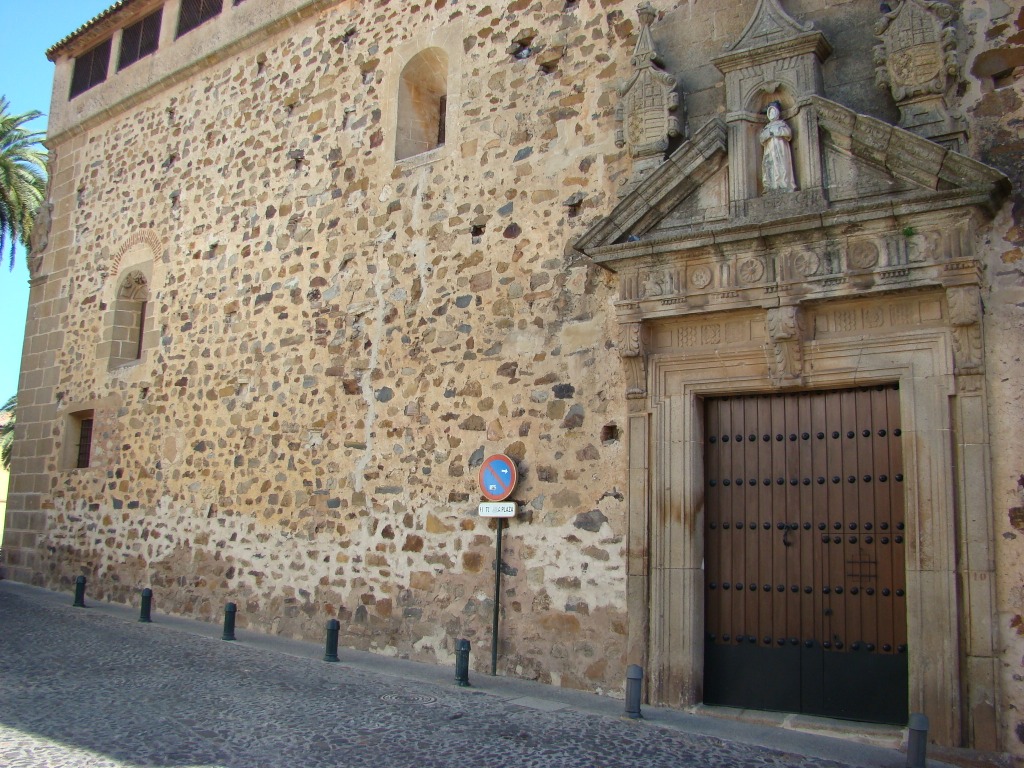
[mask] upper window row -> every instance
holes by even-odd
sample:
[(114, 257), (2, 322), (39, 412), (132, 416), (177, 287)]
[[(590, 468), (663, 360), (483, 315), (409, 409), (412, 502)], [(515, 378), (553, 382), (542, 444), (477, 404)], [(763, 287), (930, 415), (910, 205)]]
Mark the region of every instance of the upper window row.
[[(157, 50), (160, 36), (163, 9), (159, 8), (151, 14), (122, 30), (120, 47), (116, 70), (120, 71)], [(75, 59), (69, 98), (73, 98), (106, 80), (111, 56), (112, 40), (107, 39)], [(182, 0), (175, 37), (180, 37), (220, 14), (225, 0)], [(243, 0), (233, 0), (235, 6)]]

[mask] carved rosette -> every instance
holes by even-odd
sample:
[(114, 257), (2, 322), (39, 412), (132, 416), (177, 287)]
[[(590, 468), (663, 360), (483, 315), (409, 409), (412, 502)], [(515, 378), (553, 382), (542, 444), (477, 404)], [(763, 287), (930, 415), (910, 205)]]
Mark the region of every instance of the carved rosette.
[(624, 363), (627, 376), (627, 386), (626, 395), (627, 399), (646, 398), (647, 392), (646, 348), (645, 330), (641, 322), (631, 322), (620, 324), (619, 352)]
[(639, 6), (640, 31), (631, 61), (635, 72), (619, 90), (620, 101), (616, 109), (616, 123), (615, 142), (618, 147), (626, 146), (633, 161), (633, 172), (626, 191), (630, 191), (663, 160), (669, 145), (669, 138), (680, 134), (678, 119), (674, 113), (679, 105), (679, 97), (675, 91), (676, 79), (659, 67), (650, 27), (656, 15), (652, 6), (646, 2)]
[(802, 346), (805, 334), (804, 315), (798, 306), (785, 306), (767, 310), (766, 327), (771, 344), (771, 373), (776, 385), (781, 386), (802, 383), (803, 373), (803, 351)]
[(956, 374), (981, 374), (984, 369), (984, 353), (981, 321), (982, 317), (982, 308), (980, 290), (977, 286), (964, 286), (947, 289), (946, 293), (952, 336), (955, 370)]

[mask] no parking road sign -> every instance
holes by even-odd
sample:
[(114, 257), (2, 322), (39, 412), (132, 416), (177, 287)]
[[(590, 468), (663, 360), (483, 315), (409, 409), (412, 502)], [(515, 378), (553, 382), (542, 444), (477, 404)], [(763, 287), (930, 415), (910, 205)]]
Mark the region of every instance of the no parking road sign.
[(507, 456), (500, 454), (489, 456), (482, 464), (479, 476), (479, 485), (482, 493), (490, 501), (502, 501), (510, 496), (517, 482), (517, 470), (513, 461)]

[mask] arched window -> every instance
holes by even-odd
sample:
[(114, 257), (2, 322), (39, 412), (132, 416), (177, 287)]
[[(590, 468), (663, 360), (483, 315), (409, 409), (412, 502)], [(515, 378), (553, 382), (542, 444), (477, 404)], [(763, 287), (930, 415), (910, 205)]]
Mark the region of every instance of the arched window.
[(415, 55), (404, 67), (399, 81), (395, 152), (395, 160), (401, 160), (437, 148), (445, 143), (447, 101), (448, 55), (442, 48), (429, 48)]
[(141, 359), (143, 354), (145, 341), (147, 310), (149, 306), (149, 286), (145, 276), (140, 271), (129, 271), (119, 284), (114, 304), (113, 318), (111, 330), (110, 365), (111, 369), (131, 363)]

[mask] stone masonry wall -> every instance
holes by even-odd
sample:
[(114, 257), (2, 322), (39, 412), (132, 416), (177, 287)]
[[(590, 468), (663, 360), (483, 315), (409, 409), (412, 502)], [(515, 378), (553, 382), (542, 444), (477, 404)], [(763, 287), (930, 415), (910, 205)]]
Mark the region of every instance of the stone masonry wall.
[[(572, 251), (573, 240), (613, 207), (630, 162), (614, 144), (615, 87), (629, 74), (636, 22), (634, 5), (608, 0), (518, 0), (496, 3), (438, 0), (429, 3), (339, 2), (219, 58), (101, 119), (53, 138), (53, 231), (32, 295), (24, 355), (13, 485), (4, 547), (13, 576), (62, 589), (84, 572), (93, 596), (128, 602), (143, 585), (155, 588), (158, 609), (215, 620), (227, 599), (239, 603), (239, 625), (318, 640), (326, 618), (338, 617), (345, 644), (450, 665), (455, 638), (471, 638), (477, 668), (487, 666), (495, 527), (475, 516), (477, 467), (487, 454), (505, 451), (519, 462), (521, 514), (506, 529), (500, 671), (568, 686), (621, 693), (625, 662), (626, 404), (614, 313), (616, 278)], [(969, 154), (1010, 175), (1016, 196), (985, 234), (987, 375), (1003, 678), (999, 692), (1005, 748), (1024, 755), (1024, 560), (1024, 479), (1020, 382), (1024, 237), (1020, 130), (1024, 15), (1018, 2), (957, 1), (963, 74), (958, 94), (969, 128)], [(709, 61), (742, 33), (756, 0), (661, 0), (653, 34), (669, 69), (678, 77), (691, 132), (724, 110), (722, 78)], [(836, 50), (824, 68), (826, 97), (891, 123), (898, 114), (887, 92), (874, 86), (873, 34), (878, 5), (850, 0), (785, 0), (787, 12), (824, 30)], [(444, 47), (452, 65), (446, 146), (394, 163), (395, 94), (402, 63), (430, 45)], [(119, 277), (136, 264), (148, 271), (153, 332), (141, 361), (109, 370), (103, 343)], [(93, 467), (66, 470), (67, 414), (90, 409), (96, 414)]]
[(1004, 747), (1017, 755), (1024, 755), (1024, 563), (1024, 391), (1024, 361), (1021, 354), (1024, 323), (1024, 141), (1020, 136), (1024, 117), (1024, 8), (1020, 2), (970, 0), (961, 5), (962, 21), (971, 38), (965, 63), (963, 108), (971, 127), (969, 154), (1005, 173), (1013, 183), (1012, 198), (994, 222), (987, 239), (986, 268), (988, 291), (985, 300), (985, 334), (993, 486), (993, 524), (997, 580), (996, 598), (1002, 660), (999, 696), (1002, 702)]
[[(501, 668), (506, 672), (577, 687), (620, 688), (624, 645), (622, 383), (609, 312), (612, 277), (575, 256), (568, 245), (608, 197), (606, 164), (621, 155), (602, 126), (614, 107), (610, 48), (625, 56), (632, 26), (597, 9), (501, 12), (441, 3), (420, 13), (426, 27), (446, 21), (463, 26), (463, 98), (445, 151), (397, 166), (382, 146), (394, 119), (381, 109), (400, 72), (388, 58), (414, 31), (396, 4), (342, 4), (55, 148), (59, 174), (70, 168), (75, 182), (56, 205), (72, 226), (74, 244), (44, 268), (72, 311), (58, 313), (63, 337), (56, 411), (96, 410), (92, 467), (76, 471), (61, 467), (62, 444), (74, 439), (59, 416), (49, 460), (48, 531), (40, 542), (43, 582), (59, 588), (86, 572), (94, 596), (129, 601), (141, 586), (153, 585), (161, 609), (216, 620), (226, 599), (240, 604), (239, 625), (319, 639), (326, 618), (341, 618), (344, 643), (449, 664), (455, 638), (471, 638), (477, 664), (486, 662), (492, 602), (494, 525), (475, 517), (477, 469), (485, 454), (504, 451), (519, 461), (524, 511), (505, 536)], [(151, 299), (160, 339), (139, 362), (110, 371), (98, 352), (120, 274), (123, 243), (142, 229), (153, 233)], [(577, 43), (553, 73), (505, 53), (514, 35), (527, 24), (572, 33)], [(576, 191), (587, 195), (584, 216), (562, 203)]]

